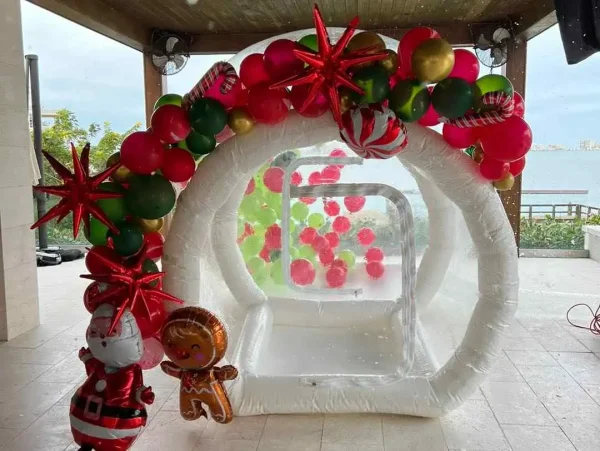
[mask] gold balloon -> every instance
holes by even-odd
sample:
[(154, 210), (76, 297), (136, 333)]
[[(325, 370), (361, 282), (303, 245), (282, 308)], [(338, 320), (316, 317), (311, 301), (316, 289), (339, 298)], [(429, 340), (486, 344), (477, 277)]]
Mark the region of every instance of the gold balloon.
[[(112, 174), (111, 179), (118, 183), (124, 183), (131, 177), (132, 173), (130, 170), (123, 165), (122, 165)], [(106, 165), (107, 168), (115, 164), (116, 163), (120, 162), (120, 152), (116, 152), (108, 158)]]
[(478, 144), (477, 143), (473, 154), (473, 159), (476, 163), (480, 163), (483, 161), (484, 155), (482, 147)]
[(228, 119), (228, 124), (232, 131), (237, 134), (245, 134), (251, 131), (255, 125), (255, 121), (246, 108), (242, 107), (235, 107), (229, 112)]
[[(371, 48), (366, 54), (367, 55), (383, 52), (386, 48), (385, 43), (381, 37), (377, 33), (366, 31), (357, 34), (350, 40), (346, 48), (349, 51), (353, 51)], [(366, 62), (358, 65), (354, 65), (353, 68), (361, 68), (371, 66), (377, 62)]]
[(412, 69), (417, 79), (425, 83), (436, 83), (445, 79), (451, 72), (454, 66), (455, 60), (454, 52), (451, 45), (446, 41), (442, 39), (428, 39), (420, 44), (413, 53), (412, 58)]
[(164, 224), (164, 218), (152, 219), (146, 219), (138, 218), (137, 222), (141, 229), (144, 233), (153, 232), (157, 232), (161, 230)]
[(506, 191), (511, 190), (514, 185), (515, 181), (515, 180), (512, 174), (508, 173), (506, 177), (504, 179), (497, 181), (493, 183), (494, 187), (499, 191)]
[(347, 111), (355, 105), (355, 103), (353, 99), (354, 97), (351, 90), (347, 88), (341, 88), (339, 91), (340, 105), (340, 109), (342, 114)]
[(386, 71), (390, 75), (395, 74), (399, 66), (399, 62), (397, 53), (392, 50), (384, 50), (389, 55), (384, 59), (378, 62)]

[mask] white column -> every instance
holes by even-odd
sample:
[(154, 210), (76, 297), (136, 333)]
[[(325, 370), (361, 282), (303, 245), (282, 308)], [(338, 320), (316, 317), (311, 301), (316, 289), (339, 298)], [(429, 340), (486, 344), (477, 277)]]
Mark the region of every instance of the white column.
[(0, 340), (8, 340), (39, 325), (39, 313), (34, 233), (28, 229), (33, 220), (32, 171), (30, 155), (30, 141), (26, 100), (23, 47), (20, 4), (20, 0), (1, 0), (0, 5), (0, 85)]

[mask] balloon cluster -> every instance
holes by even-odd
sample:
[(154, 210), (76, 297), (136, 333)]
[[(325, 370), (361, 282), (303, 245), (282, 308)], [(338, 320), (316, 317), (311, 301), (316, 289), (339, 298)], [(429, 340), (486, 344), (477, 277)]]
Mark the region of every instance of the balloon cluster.
[[(350, 250), (341, 248), (341, 241), (349, 237), (353, 228), (350, 217), (342, 212), (342, 207), (337, 200), (326, 198), (322, 199), (323, 213), (308, 208), (318, 200), (313, 198), (301, 198), (290, 207), (289, 229), (291, 245), (289, 249), (291, 280), (299, 286), (311, 285), (321, 273), (328, 287), (339, 288), (346, 283), (349, 271), (356, 267), (356, 254)], [(284, 284), (282, 249), (283, 244), (281, 223), (282, 217), (282, 192), (284, 169), (297, 155), (293, 150), (280, 155), (262, 167), (248, 185), (238, 211), (238, 244), (249, 272), (258, 285), (262, 286), (271, 281), (278, 286)], [(384, 252), (379, 248), (372, 246), (377, 237), (371, 228), (365, 227), (356, 231), (356, 239), (360, 245), (365, 247), (366, 272), (371, 279), (380, 279), (384, 273)], [(335, 183), (340, 180), (343, 165), (329, 165), (318, 171), (311, 172), (305, 181), (309, 185)], [(363, 196), (348, 196), (343, 199), (343, 206), (348, 213), (356, 213), (363, 209), (367, 199)], [(303, 183), (302, 173), (293, 172), (290, 183), (297, 186)], [(329, 154), (333, 157), (343, 157), (347, 154), (339, 148)]]
[(514, 90), (511, 81), (501, 75), (491, 74), (479, 78), (479, 62), (473, 53), (464, 49), (454, 49), (434, 30), (427, 27), (417, 27), (406, 33), (400, 41), (398, 49), (400, 64), (394, 80), (395, 85), (389, 96), (390, 107), (398, 118), (406, 122), (416, 122), (424, 126), (435, 126), (443, 122), (443, 137), (451, 146), (461, 149), (476, 146), (469, 152), (479, 164), (480, 173), (486, 179), (492, 181), (498, 190), (509, 190), (514, 183), (514, 177), (521, 173), (525, 165), (525, 154), (530, 150), (532, 143), (532, 131), (524, 120), (524, 99)]

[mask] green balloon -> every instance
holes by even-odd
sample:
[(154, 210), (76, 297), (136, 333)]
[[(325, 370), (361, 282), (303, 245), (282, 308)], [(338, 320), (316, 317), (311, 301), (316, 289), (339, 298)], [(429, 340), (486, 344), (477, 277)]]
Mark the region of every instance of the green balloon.
[[(142, 271), (145, 273), (155, 273), (159, 272), (159, 268), (158, 267), (154, 261), (148, 258), (143, 261), (142, 266)], [(156, 287), (158, 284), (158, 280), (156, 280), (150, 283), (151, 288), (152, 287)]]
[(106, 226), (95, 218), (91, 218), (89, 231), (84, 227), (84, 233), (87, 240), (93, 245), (98, 246), (107, 244), (107, 234), (109, 230), (107, 226)]
[(266, 228), (260, 224), (255, 224), (253, 227), (254, 230), (254, 234), (260, 237), (264, 237), (266, 233)]
[(314, 264), (316, 260), (316, 253), (313, 247), (309, 245), (302, 245), (299, 249), (298, 254), (298, 258), (303, 258), (309, 260)]
[(291, 261), (292, 260), (298, 258), (299, 254), (299, 250), (295, 247), (291, 246), (289, 249), (289, 253)]
[(291, 210), (291, 217), (298, 221), (305, 221), (309, 214), (309, 207), (305, 204), (301, 202), (297, 202), (292, 205)]
[(398, 118), (405, 122), (415, 122), (424, 116), (428, 109), (430, 104), (430, 96), (426, 85), (414, 79), (399, 81), (389, 95), (390, 107)]
[[(474, 87), (475, 107), (478, 111), (486, 107), (482, 103), (482, 97), (488, 93), (500, 91), (510, 96), (513, 96), (514, 92), (513, 86), (510, 80), (504, 76), (496, 74), (490, 74), (480, 78), (475, 82)], [(495, 107), (490, 106), (491, 109)]]
[(237, 236), (240, 237), (245, 234), (245, 223), (243, 222), (238, 221), (237, 226)]
[(162, 96), (155, 102), (154, 109), (155, 110), (164, 105), (175, 105), (181, 107), (182, 105), (182, 96), (181, 96), (177, 94), (166, 94)]
[(216, 139), (214, 135), (204, 135), (192, 130), (184, 142), (187, 150), (189, 150), (192, 154), (197, 155), (204, 155), (209, 153), (216, 148)]
[(338, 253), (338, 258), (342, 260), (347, 264), (349, 269), (354, 267), (356, 262), (356, 258), (354, 252), (353, 252), (349, 250), (343, 250)]
[(269, 269), (267, 265), (263, 268), (253, 273), (252, 276), (253, 279), (258, 286), (262, 286), (268, 280), (269, 276)]
[(308, 225), (318, 230), (319, 229), (325, 224), (325, 217), (320, 213), (313, 213), (308, 216)]
[(120, 255), (126, 257), (136, 254), (141, 248), (144, 243), (144, 236), (142, 231), (138, 226), (127, 223), (118, 224), (119, 233), (115, 234), (109, 230), (108, 237), (112, 238), (115, 251)]
[(240, 250), (243, 256), (245, 261), (247, 261), (256, 256), (257, 256), (262, 249), (264, 245), (264, 237), (258, 236), (255, 234), (248, 237), (242, 242), (240, 246)]
[(353, 92), (354, 101), (359, 104), (364, 104), (377, 103), (385, 100), (388, 95), (390, 90), (388, 74), (384, 68), (378, 65), (373, 65), (360, 70), (353, 76), (352, 81), (365, 91), (363, 95)]
[(261, 204), (258, 198), (253, 194), (244, 196), (240, 204), (239, 213), (249, 221), (253, 221), (256, 220), (256, 215), (260, 208), (261, 208)]
[(227, 112), (221, 103), (214, 99), (210, 98), (201, 98), (192, 105), (189, 111), (189, 117), (192, 128), (198, 133), (209, 136), (214, 136), (221, 132), (227, 124)]
[(288, 229), (290, 233), (294, 233), (297, 227), (295, 222), (292, 219), (288, 224)]
[(267, 206), (271, 208), (277, 212), (278, 210), (281, 211), (282, 205), (282, 195), (278, 193), (270, 192), (270, 191), (265, 194), (264, 199)]
[[(101, 199), (97, 201), (97, 205), (107, 216), (112, 222), (122, 222), (127, 214), (127, 210), (124, 197), (109, 199)], [(108, 192), (125, 194), (125, 191), (120, 184), (113, 182), (104, 182), (98, 186), (101, 189)]]
[(271, 266), (270, 273), (271, 278), (275, 284), (279, 285), (283, 285), (285, 282), (283, 272), (283, 265), (281, 259), (274, 261)]
[(437, 113), (446, 118), (451, 119), (457, 118), (463, 116), (467, 111), (473, 107), (473, 90), (471, 85), (465, 80), (458, 78), (447, 78), (436, 85), (433, 91), (431, 98), (433, 105)]
[(139, 175), (132, 178), (128, 189), (125, 195), (125, 203), (128, 210), (132, 215), (145, 219), (158, 219), (163, 217), (169, 213), (174, 207), (176, 199), (176, 194), (172, 185), (166, 178), (161, 175), (156, 174), (154, 175)]
[(315, 52), (318, 52), (318, 46), (317, 35), (315, 34), (310, 34), (301, 38), (298, 42), (300, 44)]
[(265, 262), (262, 258), (258, 257), (253, 257), (246, 262), (246, 266), (251, 274), (252, 274), (264, 268), (265, 266)]
[(271, 208), (267, 207), (262, 207), (258, 212), (256, 216), (259, 223), (264, 226), (267, 227), (273, 224), (277, 221), (277, 215), (275, 211)]

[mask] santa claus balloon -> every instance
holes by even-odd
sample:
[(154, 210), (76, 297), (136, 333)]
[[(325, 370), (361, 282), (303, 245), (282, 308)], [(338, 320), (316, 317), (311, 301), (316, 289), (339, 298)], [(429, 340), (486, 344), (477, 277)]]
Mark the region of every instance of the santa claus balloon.
[(87, 378), (83, 385), (78, 389), (71, 400), (70, 419), (72, 432), (80, 451), (123, 451), (129, 449), (146, 424), (147, 416), (145, 405), (154, 402), (154, 394), (150, 387), (144, 387), (141, 367), (137, 364), (143, 356), (143, 340), (134, 316), (127, 308), (114, 326), (115, 308), (108, 304), (101, 304), (94, 312), (86, 334), (88, 348), (81, 348), (79, 356), (86, 368)]

